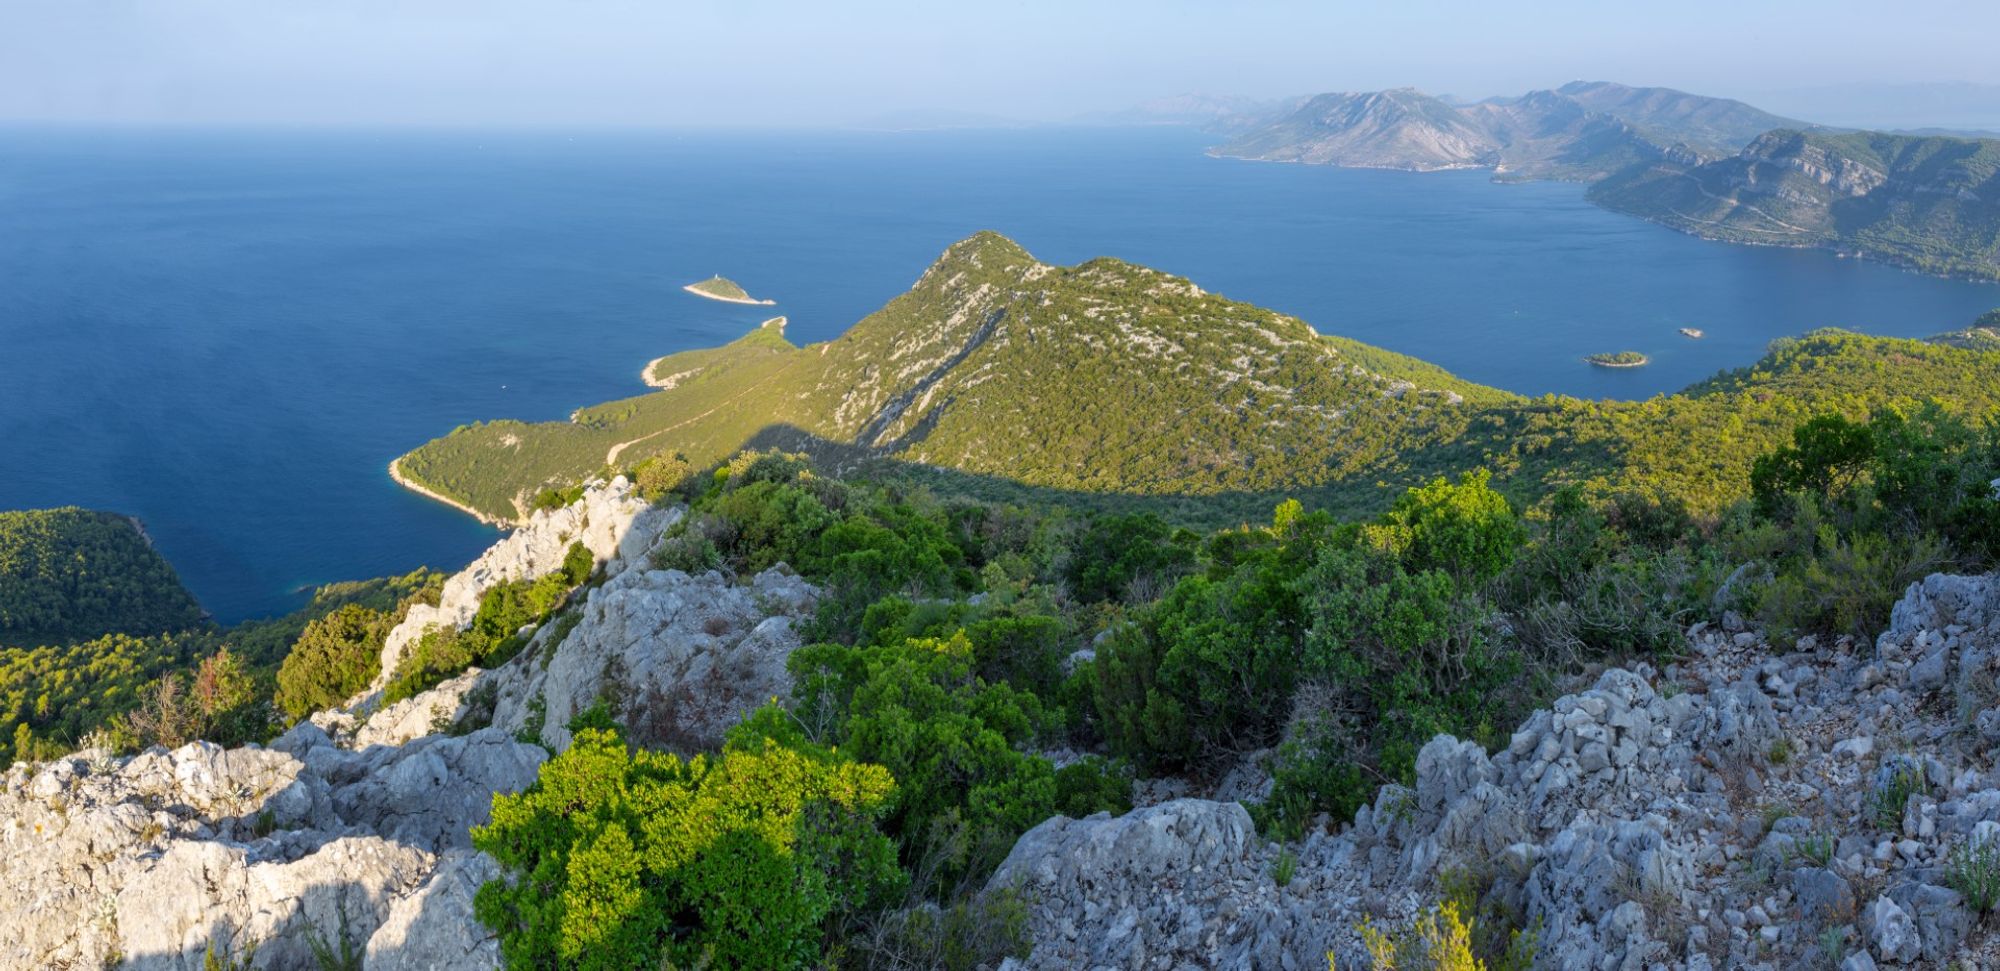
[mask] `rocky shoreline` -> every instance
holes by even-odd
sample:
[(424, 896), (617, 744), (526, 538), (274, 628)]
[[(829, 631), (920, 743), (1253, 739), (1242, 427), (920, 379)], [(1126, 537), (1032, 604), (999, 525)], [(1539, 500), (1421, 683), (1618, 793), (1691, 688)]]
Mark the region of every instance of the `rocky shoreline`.
[(473, 517), (481, 523), (503, 529), (510, 528), (519, 524), (513, 522), (501, 520), (483, 513), (466, 504), (443, 495), (418, 483), (401, 473), (399, 466), (401, 459), (391, 460), (387, 468), (389, 476), (397, 485), (430, 499), (444, 504)]
[(681, 288), (686, 291), (706, 299), (735, 304), (769, 306), (777, 304), (774, 299), (758, 299), (746, 297), (733, 297), (714, 294), (701, 289), (698, 284), (689, 284)]

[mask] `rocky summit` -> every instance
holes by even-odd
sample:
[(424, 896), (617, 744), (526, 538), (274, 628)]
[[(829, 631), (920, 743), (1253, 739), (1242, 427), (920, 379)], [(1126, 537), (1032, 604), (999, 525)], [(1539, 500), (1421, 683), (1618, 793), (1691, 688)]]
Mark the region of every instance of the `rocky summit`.
[(1494, 879), (1489, 895), (1539, 929), (1539, 969), (1994, 967), (2000, 942), (1984, 932), (1951, 877), (1953, 854), (2000, 838), (2000, 774), (1992, 750), (2000, 735), (2000, 578), (1934, 575), (1911, 587), (1876, 644), (1809, 638), (1781, 646), (1735, 622), (1688, 631), (1689, 659), (1660, 671), (1644, 664), (1604, 671), (1594, 685), (1534, 714), (1497, 754), (1443, 735), (1422, 749), (1414, 787), (1387, 786), (1354, 818), (1308, 836), (1282, 885), (1274, 877), (1284, 850), (1257, 838), (1242, 804), (1182, 797), (1114, 818), (1052, 819), (1024, 835), (991, 882), (1027, 892), (1036, 947), (1025, 968), (1278, 968), (1369, 967), (1357, 927), (1411, 922), (1454, 871), (1479, 870)]
[(568, 747), (567, 718), (591, 700), (608, 695), (626, 698), (616, 714), (634, 726), (635, 736), (692, 749), (711, 748), (748, 709), (791, 690), (783, 662), (799, 641), (790, 624), (810, 610), (818, 591), (781, 568), (741, 583), (650, 568), (645, 555), (680, 511), (639, 502), (623, 479), (595, 485), (571, 506), (540, 513), (446, 583), (438, 607), (416, 607), (389, 638), (385, 653), (401, 651), (429, 625), (470, 623), (481, 593), (499, 581), (547, 572), (574, 540), (592, 549), (602, 572), (572, 627), (544, 626), (519, 655), (493, 670), (475, 669), (408, 700), (384, 706), (376, 689), (297, 725), (269, 745), (224, 749), (205, 742), (118, 759), (90, 750), (40, 765), (14, 764), (0, 790), (0, 968), (202, 969), (221, 959), (259, 968), (315, 968), (315, 948), (363, 956), (370, 970), (500, 967), (498, 941), (473, 917), (472, 896), (500, 870), (472, 847), (468, 830), (487, 821), (493, 795), (527, 788), (548, 756)]
[[(1682, 661), (1611, 668), (1527, 719), (1497, 751), (1442, 735), (1421, 749), (1413, 786), (1387, 785), (1350, 820), (1319, 819), (1293, 850), (1260, 837), (1243, 803), (1191, 797), (1188, 785), (1140, 787), (1140, 806), (1127, 814), (1048, 819), (1022, 836), (986, 885), (1024, 901), (1029, 949), (1005, 968), (1302, 968), (1367, 966), (1361, 927), (1395, 928), (1420, 918), (1455, 874), (1481, 874), (1486, 905), (1517, 915), (1537, 936), (1539, 969), (1990, 967), (2000, 956), (1953, 877), (1958, 856), (2000, 838), (2000, 578), (1935, 575), (1911, 586), (1875, 643), (1809, 637), (1779, 645), (1735, 616), (1689, 629)], [(492, 582), (544, 569), (563, 539), (586, 536), (604, 571), (573, 623), (547, 625), (507, 664), (466, 674), (398, 705), (379, 705), (376, 691), (298, 725), (266, 747), (221, 748), (205, 742), (118, 759), (92, 752), (9, 770), (0, 797), (0, 967), (198, 968), (218, 954), (247, 957), (255, 967), (311, 967), (315, 948), (349, 948), (373, 968), (491, 968), (500, 965), (497, 939), (473, 917), (473, 894), (500, 870), (468, 841), (495, 795), (528, 787), (548, 755), (568, 747), (567, 718), (596, 697), (620, 698), (616, 714), (649, 746), (709, 750), (746, 710), (792, 689), (783, 665), (819, 592), (780, 566), (738, 583), (652, 567), (647, 554), (681, 512), (645, 506), (622, 480), (594, 485), (571, 507), (545, 512), (448, 582), (440, 606), (404, 624), (471, 619), (463, 604)], [(1224, 786), (1257, 799), (1260, 761), (1248, 759)]]

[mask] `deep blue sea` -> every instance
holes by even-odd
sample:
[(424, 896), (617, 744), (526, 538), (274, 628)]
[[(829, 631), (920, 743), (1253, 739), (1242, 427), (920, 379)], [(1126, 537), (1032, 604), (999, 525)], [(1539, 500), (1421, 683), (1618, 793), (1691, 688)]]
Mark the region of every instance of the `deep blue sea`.
[[(0, 129), (0, 509), (75, 504), (137, 514), (201, 601), (223, 621), (284, 611), (320, 582), (463, 564), (495, 535), (458, 513), (394, 487), (384, 469), (392, 457), (467, 420), (560, 418), (578, 406), (640, 391), (639, 368), (662, 353), (729, 340), (774, 311), (789, 315), (795, 341), (829, 339), (907, 287), (946, 245), (981, 228), (997, 229), (1055, 263), (1109, 254), (1188, 276), (1209, 290), (1296, 314), (1325, 331), (1427, 358), (1469, 379), (1521, 392), (1641, 398), (1756, 359), (1770, 339), (1828, 325), (1913, 337), (1960, 326), (2000, 303), (2000, 287), (1939, 280), (1817, 253), (1708, 243), (1588, 206), (1578, 185), (1494, 185), (1479, 173), (1410, 174), (1253, 163), (1204, 157), (1204, 137), (1179, 129), (777, 134), (275, 133)], [(716, 272), (779, 306), (735, 307), (683, 294), (681, 285)], [(1652, 367), (1612, 373), (1582, 364), (1582, 354), (1625, 348), (1652, 354)], [(1708, 331), (1698, 343), (1676, 335), (1682, 325)]]

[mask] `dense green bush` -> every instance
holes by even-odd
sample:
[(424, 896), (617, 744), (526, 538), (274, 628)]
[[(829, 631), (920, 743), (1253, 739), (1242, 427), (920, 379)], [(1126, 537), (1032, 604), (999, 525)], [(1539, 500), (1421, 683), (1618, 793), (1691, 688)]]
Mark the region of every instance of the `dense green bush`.
[(878, 766), (859, 764), (814, 747), (786, 748), (771, 744), (682, 761), (670, 754), (628, 749), (618, 731), (579, 725), (570, 748), (543, 765), (535, 784), (519, 795), (496, 795), (489, 825), (473, 829), (473, 844), (496, 859), (508, 875), (483, 885), (474, 901), (477, 917), (499, 934), (504, 958), (511, 967), (614, 969), (665, 967), (792, 968), (819, 965), (828, 949), (827, 929), (843, 917), (890, 900), (902, 887), (893, 845), (876, 828), (896, 789), (890, 774)]
[(868, 606), (888, 594), (956, 595), (970, 592), (979, 582), (966, 551), (987, 552), (986, 537), (970, 535), (966, 529), (983, 527), (985, 519), (955, 519), (946, 508), (921, 495), (902, 495), (881, 486), (851, 485), (816, 475), (803, 457), (778, 453), (746, 454), (717, 472), (710, 488), (691, 505), (689, 515), (669, 531), (655, 560), (660, 566), (695, 572), (718, 568), (740, 575), (754, 574), (782, 563), (829, 588), (810, 633), (821, 640), (853, 640)]
[(661, 500), (690, 481), (694, 477), (695, 469), (683, 453), (676, 451), (648, 456), (634, 468), (631, 475), (634, 485), (641, 497), (654, 501)]
[(1034, 695), (1001, 683), (988, 683), (974, 672), (973, 646), (961, 633), (948, 639), (912, 639), (895, 645), (851, 647), (827, 643), (800, 648), (790, 659), (799, 705), (796, 719), (768, 713), (745, 724), (744, 729), (787, 744), (799, 744), (808, 734), (858, 760), (886, 767), (899, 782), (887, 829), (901, 840), (904, 859), (936, 886), (948, 890), (962, 880), (982, 875), (1000, 860), (1021, 832), (1053, 814), (1057, 796), (1055, 773), (1048, 760), (1022, 750), (1060, 721)]
[(1308, 620), (1295, 580), (1305, 569), (1330, 523), (1322, 514), (1298, 519), (1289, 506), (1268, 529), (1231, 531), (1217, 536), (1207, 546), (1208, 571), (1180, 579), (1162, 600), (1116, 628), (1097, 651), (1095, 707), (1104, 734), (1114, 750), (1153, 770), (1185, 768), (1272, 742), (1290, 704)]
[(1147, 602), (1171, 584), (1178, 574), (1192, 567), (1195, 560), (1195, 538), (1189, 531), (1172, 529), (1166, 521), (1152, 513), (1097, 516), (1075, 537), (1064, 573), (1073, 597), (1084, 602), (1125, 599), (1131, 593), (1138, 602)]
[(380, 671), (380, 650), (394, 619), (392, 615), (351, 603), (308, 625), (278, 670), (275, 704), (293, 720), (340, 703), (367, 687)]
[(920, 602), (894, 595), (871, 604), (863, 614), (859, 641), (883, 647), (915, 638), (948, 638), (961, 631), (970, 644), (976, 674), (989, 683), (1003, 683), (1050, 698), (1063, 677), (1062, 662), (1072, 649), (1074, 633), (1050, 601), (1039, 599), (1024, 603), (1005, 601), (990, 594), (983, 603), (929, 600)]
[[(1365, 781), (1360, 787), (1313, 794), (1316, 802), (1344, 812), (1371, 798), (1374, 783), (1408, 779), (1418, 750), (1435, 734), (1447, 733), (1489, 741), (1497, 735), (1495, 716), (1511, 707), (1510, 692), (1524, 672), (1521, 656), (1503, 645), (1496, 629), (1497, 615), (1478, 585), (1464, 583), (1447, 565), (1414, 570), (1400, 557), (1377, 549), (1327, 549), (1306, 577), (1312, 621), (1302, 662), (1305, 674), (1327, 686), (1333, 699), (1328, 707), (1352, 719), (1352, 724), (1322, 723), (1306, 742), (1317, 759), (1336, 758), (1364, 769), (1346, 777)], [(1309, 775), (1330, 770), (1302, 769)]]
[(1754, 463), (1752, 508), (1729, 519), (1722, 543), (1735, 560), (1760, 564), (1770, 574), (1767, 582), (1740, 595), (1766, 622), (1782, 630), (1873, 636), (1886, 621), (1888, 608), (1911, 581), (1938, 570), (1984, 570), (2000, 559), (2000, 502), (1991, 483), (2000, 476), (2000, 424), (1974, 424), (1933, 402), (1908, 410), (1882, 409), (1864, 423), (1824, 414), (1799, 425), (1791, 442)]
[(582, 498), (586, 487), (582, 483), (565, 486), (545, 488), (537, 492), (530, 501), (530, 509), (534, 511), (549, 511), (567, 507)]
[(1131, 809), (1131, 795), (1134, 778), (1130, 766), (1124, 762), (1090, 755), (1057, 769), (1055, 773), (1056, 793), (1055, 812), (1073, 818), (1081, 818), (1100, 812), (1121, 814)]
[(1206, 757), (1254, 748), (1271, 741), (1286, 710), (1298, 672), (1301, 625), (1297, 598), (1278, 569), (1245, 568), (1218, 580), (1201, 575), (1184, 579), (1136, 623), (1119, 628), (1100, 648), (1096, 669), (1099, 679), (1097, 709), (1104, 720), (1104, 731), (1114, 748), (1158, 769), (1195, 767)]

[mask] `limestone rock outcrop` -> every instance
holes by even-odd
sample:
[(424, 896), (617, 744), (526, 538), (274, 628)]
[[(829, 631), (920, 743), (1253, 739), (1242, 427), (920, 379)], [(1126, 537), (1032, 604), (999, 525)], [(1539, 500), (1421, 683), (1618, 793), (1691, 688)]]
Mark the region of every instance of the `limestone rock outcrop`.
[(569, 719), (602, 698), (613, 703), (614, 714), (636, 742), (686, 753), (719, 747), (723, 732), (765, 701), (791, 696), (791, 680), (784, 665), (800, 642), (793, 623), (811, 613), (818, 591), (790, 571), (773, 567), (741, 586), (713, 572), (694, 577), (676, 570), (626, 570), (592, 593), (578, 624), (527, 688), (504, 699), (495, 721), (505, 724), (516, 720), (513, 697), (540, 698), (545, 706), (541, 740), (557, 752), (569, 747)]
[(494, 544), (472, 563), (446, 580), (437, 606), (416, 605), (386, 637), (381, 656), (381, 672), (374, 687), (379, 690), (393, 673), (404, 652), (432, 627), (463, 627), (471, 621), (485, 592), (496, 584), (545, 575), (559, 569), (571, 543), (582, 542), (609, 573), (615, 573), (642, 557), (679, 515), (679, 509), (655, 507), (641, 499), (623, 476), (588, 487), (578, 501), (559, 509), (538, 511), (524, 525)]
[(211, 956), (263, 969), (315, 968), (314, 943), (362, 954), (369, 969), (493, 969), (501, 965), (497, 941), (473, 915), (472, 898), (500, 869), (471, 845), (470, 829), (487, 821), (493, 797), (530, 786), (544, 760), (568, 744), (567, 720), (599, 700), (611, 701), (636, 733), (707, 748), (748, 709), (791, 691), (784, 663), (799, 641), (792, 625), (811, 613), (819, 591), (782, 566), (745, 581), (651, 569), (651, 550), (682, 511), (644, 504), (621, 479), (593, 485), (569, 508), (542, 512), (447, 581), (439, 607), (412, 610), (385, 651), (386, 661), (432, 623), (464, 624), (493, 583), (552, 572), (575, 540), (589, 546), (601, 565), (601, 585), (584, 588), (563, 616), (535, 630), (520, 653), (494, 670), (473, 669), (417, 696), (384, 707), (371, 691), (343, 710), (319, 713), (265, 746), (223, 749), (205, 742), (123, 758), (89, 752), (39, 765), (16, 764), (0, 780), (0, 969), (131, 967), (198, 971)]
[(493, 793), (519, 790), (531, 782), (546, 752), (491, 729), (461, 737), (429, 736), (409, 746), (343, 750), (308, 722), (267, 748), (221, 749), (205, 742), (120, 760), (85, 754), (35, 767), (17, 763), (0, 793), (0, 909), (0, 967), (101, 966), (117, 958), (132, 968), (199, 969), (209, 954), (242, 956), (255, 948), (257, 967), (312, 967), (309, 936), (358, 948), (367, 943), (401, 896), (430, 890), (440, 852), (467, 852), (470, 827), (485, 822)]
[(2000, 580), (1936, 575), (1910, 587), (1873, 652), (1847, 638), (1782, 647), (1738, 623), (1690, 630), (1686, 660), (1660, 671), (1644, 663), (1605, 671), (1592, 686), (1533, 714), (1498, 752), (1441, 735), (1420, 752), (1414, 787), (1387, 786), (1350, 821), (1329, 821), (1286, 848), (1256, 837), (1241, 805), (1188, 798), (1118, 816), (1049, 820), (1026, 834), (987, 886), (1026, 893), (1033, 950), (1016, 968), (1278, 968), (1369, 967), (1356, 929), (1364, 920), (1394, 929), (1441, 899), (1443, 878), (1473, 875), (1485, 888), (1482, 902), (1538, 931), (1536, 969), (1741, 969), (2000, 966), (2000, 942), (1975, 933), (1979, 917), (1949, 884), (1953, 852), (2000, 836), (2000, 772), (1980, 720), (2000, 721), (1991, 670), (2000, 649)]

